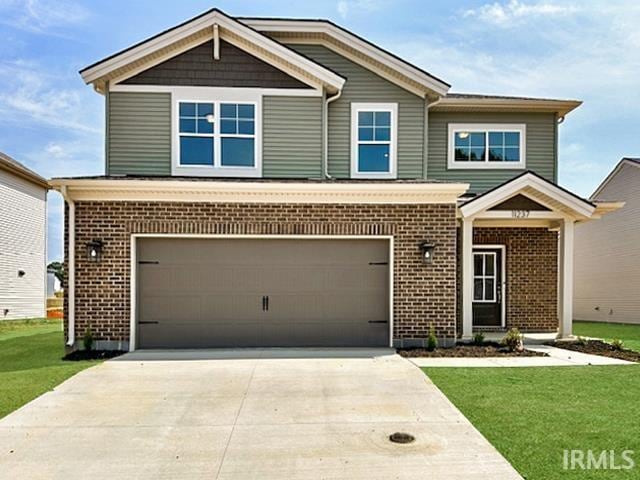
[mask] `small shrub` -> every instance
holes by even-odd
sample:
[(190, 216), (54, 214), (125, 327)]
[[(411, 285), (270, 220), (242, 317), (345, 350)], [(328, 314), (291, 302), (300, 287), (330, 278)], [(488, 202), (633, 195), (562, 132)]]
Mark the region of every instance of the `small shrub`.
[(624, 344), (622, 340), (618, 339), (613, 339), (611, 343), (612, 346), (614, 350), (621, 350), (624, 348)]
[(93, 349), (94, 341), (93, 335), (90, 327), (88, 327), (85, 331), (83, 337), (83, 342), (84, 348), (85, 350), (90, 351)]
[(436, 337), (434, 328), (431, 325), (430, 329), (429, 334), (427, 338), (427, 342), (426, 349), (429, 351), (434, 351), (437, 347), (437, 337)]
[(522, 336), (517, 328), (511, 328), (506, 334), (501, 341), (502, 345), (506, 346), (510, 351), (522, 350), (523, 346), (522, 345)]
[(478, 332), (474, 334), (473, 339), (473, 344), (477, 346), (481, 346), (484, 342), (485, 340), (485, 336), (482, 332)]
[(579, 345), (584, 346), (588, 343), (586, 338), (581, 336), (578, 336), (576, 340), (576, 343)]

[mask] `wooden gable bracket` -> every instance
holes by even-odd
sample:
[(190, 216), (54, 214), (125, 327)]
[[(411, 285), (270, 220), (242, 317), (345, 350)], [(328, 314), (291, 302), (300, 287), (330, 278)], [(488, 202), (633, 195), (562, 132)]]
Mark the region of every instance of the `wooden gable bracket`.
[(218, 60), (220, 59), (220, 44), (219, 31), (219, 27), (217, 23), (214, 23), (212, 27), (213, 29), (213, 59), (217, 61)]

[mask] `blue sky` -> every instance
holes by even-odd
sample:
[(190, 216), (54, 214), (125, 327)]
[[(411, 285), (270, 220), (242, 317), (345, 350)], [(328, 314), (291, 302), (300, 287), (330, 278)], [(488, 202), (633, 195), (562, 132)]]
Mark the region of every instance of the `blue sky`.
[[(245, 15), (329, 18), (410, 61), (452, 84), (452, 91), (581, 99), (586, 103), (568, 117), (560, 131), (560, 183), (586, 197), (622, 156), (640, 156), (640, 3), (634, 0), (573, 2), (557, 0), (435, 1), (338, 0), (309, 2), (273, 1), (192, 1), (132, 0), (126, 1), (0, 0), (0, 123), (0, 149), (47, 177), (104, 173), (104, 99), (83, 83), (77, 72), (82, 67), (215, 6), (232, 15)], [(49, 214), (49, 259), (62, 259), (62, 201), (57, 193), (50, 193)]]

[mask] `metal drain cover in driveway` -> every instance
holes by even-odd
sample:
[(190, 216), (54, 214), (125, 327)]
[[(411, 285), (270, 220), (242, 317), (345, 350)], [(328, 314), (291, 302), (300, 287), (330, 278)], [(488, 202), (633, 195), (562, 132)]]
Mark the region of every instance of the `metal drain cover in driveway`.
[(399, 432), (395, 432), (389, 436), (389, 440), (394, 443), (406, 444), (415, 441), (415, 437), (412, 435), (408, 433)]

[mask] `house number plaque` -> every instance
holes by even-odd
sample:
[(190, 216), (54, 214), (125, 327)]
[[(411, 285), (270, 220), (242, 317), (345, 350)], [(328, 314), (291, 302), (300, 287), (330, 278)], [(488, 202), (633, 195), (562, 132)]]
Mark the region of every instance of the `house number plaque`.
[(514, 218), (521, 219), (528, 218), (530, 214), (530, 210), (512, 210), (512, 217)]

